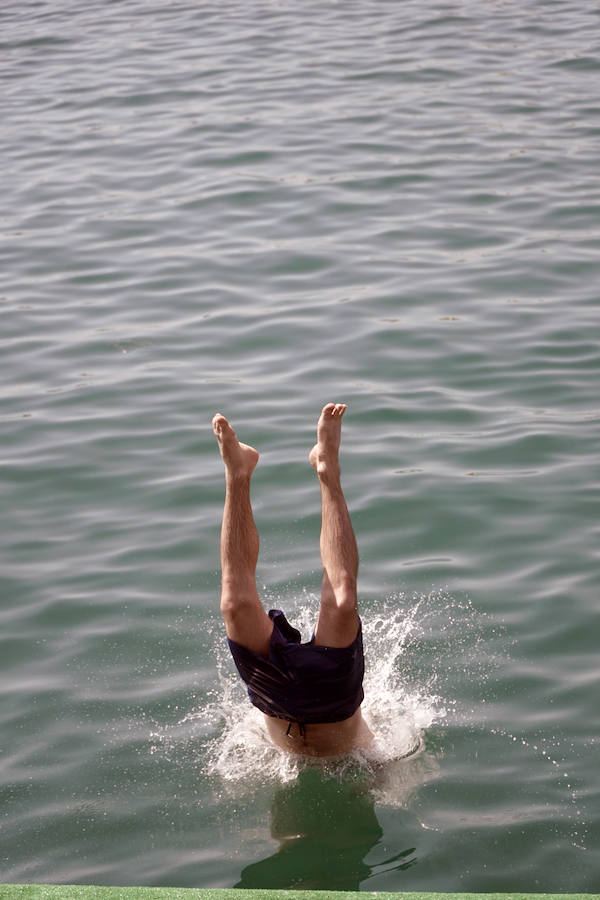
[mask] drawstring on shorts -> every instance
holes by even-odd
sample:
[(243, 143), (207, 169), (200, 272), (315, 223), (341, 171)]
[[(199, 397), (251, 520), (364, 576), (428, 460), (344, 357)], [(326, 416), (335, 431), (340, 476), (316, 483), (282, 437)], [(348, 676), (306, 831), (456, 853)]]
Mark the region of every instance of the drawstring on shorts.
[(304, 723), (295, 721), (290, 719), (286, 733), (286, 736), (290, 737), (290, 734), (293, 724), (297, 724), (299, 729), (299, 734), (303, 741), (305, 740), (305, 736), (306, 732)]

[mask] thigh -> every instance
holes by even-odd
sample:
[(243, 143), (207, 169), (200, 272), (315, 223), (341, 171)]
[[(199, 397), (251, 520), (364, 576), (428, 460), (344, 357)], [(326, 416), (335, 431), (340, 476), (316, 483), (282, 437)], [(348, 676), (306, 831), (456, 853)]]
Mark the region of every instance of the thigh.
[(268, 657), (273, 624), (263, 607), (258, 596), (246, 595), (236, 595), (234, 590), (227, 590), (222, 592), (221, 601), (221, 609), (228, 638), (262, 656)]
[(342, 614), (336, 613), (329, 613), (321, 608), (315, 632), (315, 638), (314, 643), (319, 646), (325, 646), (343, 648), (349, 646), (355, 640), (358, 633), (360, 621), (357, 611)]
[(357, 637), (360, 622), (355, 598), (344, 604), (338, 604), (326, 572), (323, 573), (321, 603), (317, 625), (315, 629), (315, 644), (321, 646), (340, 647), (348, 647)]

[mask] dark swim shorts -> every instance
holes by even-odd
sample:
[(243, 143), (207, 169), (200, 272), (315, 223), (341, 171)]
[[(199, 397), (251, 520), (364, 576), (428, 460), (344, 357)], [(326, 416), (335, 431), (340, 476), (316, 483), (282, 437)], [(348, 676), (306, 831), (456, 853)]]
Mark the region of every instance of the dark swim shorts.
[(251, 702), (266, 715), (304, 724), (340, 722), (352, 716), (364, 698), (363, 686), (364, 664), (361, 625), (354, 643), (344, 649), (314, 645), (314, 639), (307, 643), (301, 643), (301, 634), (287, 622), (282, 610), (270, 610), (269, 615), (274, 624), (268, 659), (229, 639), (228, 643), (240, 676), (246, 684)]

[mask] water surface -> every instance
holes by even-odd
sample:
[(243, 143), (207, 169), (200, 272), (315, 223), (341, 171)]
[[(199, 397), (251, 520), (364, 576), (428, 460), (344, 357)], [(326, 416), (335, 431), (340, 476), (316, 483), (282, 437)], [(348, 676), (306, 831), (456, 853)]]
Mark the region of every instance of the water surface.
[[(2, 881), (469, 891), (597, 891), (600, 884), (598, 766), (599, 357), (598, 308), (600, 225), (597, 7), (565, 0), (476, 4), (472, 2), (189, 3), (44, 1), (4, 4), (1, 23), (2, 220), (0, 321), (2, 417), (0, 868)], [(271, 750), (225, 654), (218, 612), (218, 533), (224, 485), (209, 420), (220, 409), (263, 454), (253, 487), (261, 544), (258, 581), (267, 605), (281, 606), (309, 632), (320, 582), (318, 490), (307, 457), (320, 407), (330, 399), (348, 402), (342, 471), (361, 553), (361, 599), (367, 646), (366, 711), (380, 735), (380, 757), (311, 768)]]

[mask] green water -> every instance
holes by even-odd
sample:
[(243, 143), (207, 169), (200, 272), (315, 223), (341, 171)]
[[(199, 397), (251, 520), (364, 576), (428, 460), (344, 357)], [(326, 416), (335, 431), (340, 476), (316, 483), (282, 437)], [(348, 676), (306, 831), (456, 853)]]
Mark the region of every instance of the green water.
[[(0, 118), (3, 139), (0, 321), (1, 419), (0, 881), (116, 885), (292, 887), (386, 891), (597, 891), (600, 887), (598, 757), (599, 374), (598, 311), (600, 223), (597, 7), (560, 0), (530, 3), (353, 2), (157, 3), (151, 0), (43, 2), (10, 4), (1, 9)], [(262, 454), (253, 493), (261, 543), (258, 580), (266, 605), (282, 607), (307, 632), (313, 623), (319, 585), (319, 497), (307, 458), (320, 408), (327, 400), (346, 401), (342, 472), (361, 554), (361, 609), (367, 642), (366, 713), (380, 737), (380, 760), (347, 760), (315, 769), (283, 757), (269, 746), (226, 654), (218, 611), (218, 538), (224, 483), (209, 420), (220, 409)]]

